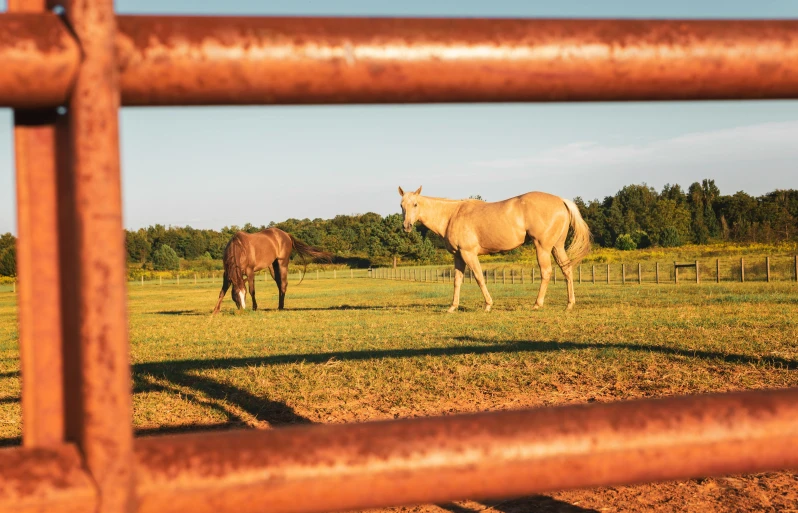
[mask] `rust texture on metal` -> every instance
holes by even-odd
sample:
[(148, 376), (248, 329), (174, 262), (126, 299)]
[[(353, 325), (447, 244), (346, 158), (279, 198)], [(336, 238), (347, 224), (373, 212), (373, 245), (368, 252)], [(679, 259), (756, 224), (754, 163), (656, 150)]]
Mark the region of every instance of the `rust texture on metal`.
[(120, 16), (119, 56), (122, 69), (122, 102), (126, 105), (289, 104), (647, 100), (798, 98), (798, 21), (491, 20), (469, 19), (306, 18), (228, 18)]
[[(342, 18), (263, 18), (148, 16), (118, 16), (120, 32), (117, 42), (121, 71), (122, 102), (126, 105), (300, 104), (456, 102), (684, 100), (793, 98), (798, 96), (798, 21), (596, 20), (522, 20)], [(36, 19), (26, 15), (0, 15), (0, 64), (13, 71), (0, 86), (0, 105), (58, 104), (68, 91), (69, 78), (79, 58), (76, 47), (53, 15), (45, 16), (53, 41), (45, 43)], [(31, 80), (45, 73), (56, 80)], [(36, 83), (33, 92), (20, 85), (25, 83)], [(61, 52), (43, 51), (53, 45)]]
[(46, 448), (14, 448), (0, 449), (0, 511), (19, 513), (82, 513), (95, 511), (96, 495), (91, 479), (83, 469), (80, 455), (74, 445), (63, 445), (58, 447)]
[(79, 40), (84, 55), (60, 130), (67, 163), (64, 175), (63, 191), (71, 199), (60, 230), (65, 243), (62, 248), (73, 269), (64, 275), (65, 303), (75, 304), (65, 335), (65, 392), (67, 400), (66, 436), (69, 441), (76, 443), (83, 454), (87, 468), (99, 490), (99, 512), (133, 512), (132, 438), (131, 380), (127, 331), (125, 256), (122, 216), (118, 118), (119, 102), (119, 81), (114, 49), (116, 22), (112, 0), (73, 0), (64, 4), (67, 19)]
[(19, 9), (26, 12), (15, 12), (0, 14), (0, 88), (0, 107), (7, 107), (31, 109), (58, 106), (66, 101), (80, 61), (80, 48), (63, 23), (54, 13), (34, 13), (29, 9)]
[(798, 467), (798, 389), (623, 402), (388, 422), (144, 438), (136, 441), (136, 470), (141, 513), (190, 511), (194, 513), (253, 512), (266, 508), (271, 512), (316, 512), (483, 498), (507, 497), (558, 489), (630, 483)]
[[(58, 207), (55, 124), (57, 115), (54, 109), (32, 111), (18, 110), (14, 112), (17, 218), (18, 237), (17, 242), (18, 312), (22, 390), (23, 430), (23, 444), (27, 447), (44, 447), (60, 445), (64, 439), (63, 368), (59, 253), (58, 248)], [(44, 0), (13, 0), (7, 5), (10, 12), (44, 12), (46, 8)]]

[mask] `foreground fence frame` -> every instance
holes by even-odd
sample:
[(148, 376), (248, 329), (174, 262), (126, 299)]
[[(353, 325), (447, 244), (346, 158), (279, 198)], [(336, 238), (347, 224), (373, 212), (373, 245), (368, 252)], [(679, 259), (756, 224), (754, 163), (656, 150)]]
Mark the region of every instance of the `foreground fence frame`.
[(310, 512), (525, 494), (548, 490), (798, 467), (798, 390), (753, 392), (367, 424), (155, 437), (133, 440), (119, 157), (118, 110), (121, 105), (170, 105), (520, 101), (650, 100), (798, 98), (798, 23), (791, 21), (443, 20), (140, 17), (115, 16), (111, 0), (68, 0), (60, 19), (45, 0), (9, 0), (9, 13), (0, 16), (0, 106), (14, 107), (19, 249), (19, 306), (24, 447), (0, 449), (0, 511), (238, 511)]

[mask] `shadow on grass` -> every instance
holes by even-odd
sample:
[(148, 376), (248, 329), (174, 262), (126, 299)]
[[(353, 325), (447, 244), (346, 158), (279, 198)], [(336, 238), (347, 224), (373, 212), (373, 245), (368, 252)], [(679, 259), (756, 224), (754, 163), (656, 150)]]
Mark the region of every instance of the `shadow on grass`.
[[(535, 341), (517, 340), (498, 344), (492, 340), (469, 336), (454, 337), (461, 345), (437, 347), (377, 350), (344, 351), (231, 358), (182, 360), (136, 364), (132, 366), (135, 393), (150, 392), (164, 392), (182, 396), (195, 403), (207, 406), (223, 414), (229, 422), (217, 425), (166, 426), (161, 428), (140, 430), (143, 434), (195, 431), (239, 427), (254, 419), (257, 423), (268, 423), (271, 427), (311, 423), (310, 419), (298, 414), (287, 404), (256, 395), (235, 386), (198, 373), (205, 370), (302, 363), (318, 364), (330, 361), (359, 361), (388, 358), (402, 358), (534, 352), (575, 351), (595, 349), (611, 349), (655, 353), (676, 357), (695, 358), (737, 365), (768, 365), (789, 370), (798, 370), (798, 361), (779, 357), (758, 357), (709, 351), (695, 351), (657, 345), (624, 343)], [(0, 440), (0, 446), (18, 444), (18, 439)], [(0, 402), (17, 402), (18, 398), (2, 398)]]
[[(287, 307), (283, 310), (284, 312), (297, 311), (356, 311), (360, 310), (365, 311), (388, 310), (425, 309), (432, 309), (439, 308), (439, 305), (421, 304), (417, 304), (376, 306), (356, 305), (341, 305), (325, 307), (299, 307), (295, 308)], [(211, 309), (206, 311), (194, 310), (172, 310), (151, 312), (150, 315), (181, 316), (211, 316)], [(259, 307), (257, 312), (278, 312), (279, 310), (275, 307)], [(234, 313), (238, 311), (234, 307), (227, 311), (223, 308), (220, 314), (224, 314), (228, 312)], [(251, 308), (247, 308), (246, 311), (251, 311)]]
[(169, 310), (167, 311), (162, 311), (152, 312), (151, 314), (157, 315), (180, 316), (199, 316), (210, 315), (210, 310), (207, 312), (196, 310)]
[(284, 354), (235, 358), (225, 358), (206, 360), (197, 359), (135, 364), (133, 367), (134, 373), (146, 373), (159, 376), (177, 372), (183, 373), (196, 370), (304, 363), (314, 364), (327, 362), (331, 360), (346, 361), (355, 361), (388, 358), (408, 358), (433, 356), (453, 356), (471, 354), (489, 354), (560, 351), (564, 350), (617, 349), (632, 351), (657, 353), (672, 356), (702, 359), (734, 364), (770, 365), (789, 370), (798, 370), (798, 361), (780, 357), (758, 357), (709, 351), (689, 350), (647, 344), (553, 341), (527, 341), (521, 340), (498, 343), (494, 341), (470, 336), (453, 337), (456, 341), (479, 343), (443, 347), (351, 351), (293, 354)]
[(455, 503), (439, 504), (439, 507), (452, 513), (477, 513), (485, 509), (489, 509), (506, 513), (599, 513), (594, 509), (587, 509), (543, 495), (536, 495), (528, 497), (501, 501), (478, 501), (480, 508), (475, 509)]

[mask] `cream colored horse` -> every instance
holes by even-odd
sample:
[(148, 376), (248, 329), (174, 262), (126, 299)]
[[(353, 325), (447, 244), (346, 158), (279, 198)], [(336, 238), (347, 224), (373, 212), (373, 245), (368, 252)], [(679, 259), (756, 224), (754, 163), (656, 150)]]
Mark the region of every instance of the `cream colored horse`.
[[(485, 299), (485, 311), (489, 311), (493, 302), (485, 283), (478, 256), (513, 249), (523, 244), (529, 237), (535, 244), (541, 277), (539, 292), (533, 309), (542, 307), (552, 271), (551, 258), (552, 252), (566, 279), (568, 295), (567, 310), (571, 309), (575, 302), (573, 279), (573, 269), (590, 251), (591, 233), (574, 202), (544, 192), (531, 192), (499, 202), (486, 202), (479, 200), (454, 200), (421, 196), (421, 187), (414, 192), (405, 192), (399, 186), (405, 231), (409, 233), (417, 220), (444, 239), (448, 250), (454, 255), (455, 276), (453, 302), (448, 311), (453, 312), (458, 308), (460, 291), (466, 264), (471, 269)], [(565, 243), (569, 228), (573, 228), (572, 242), (566, 253)]]

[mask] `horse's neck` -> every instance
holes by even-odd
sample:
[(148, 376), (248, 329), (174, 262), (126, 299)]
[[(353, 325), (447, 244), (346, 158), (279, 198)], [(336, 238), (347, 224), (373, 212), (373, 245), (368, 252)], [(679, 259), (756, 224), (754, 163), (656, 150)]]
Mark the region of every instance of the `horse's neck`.
[(428, 228), (440, 236), (444, 238), (451, 218), (459, 206), (461, 202), (459, 201), (436, 198), (422, 197), (418, 199), (422, 202), (421, 214), (418, 219)]

